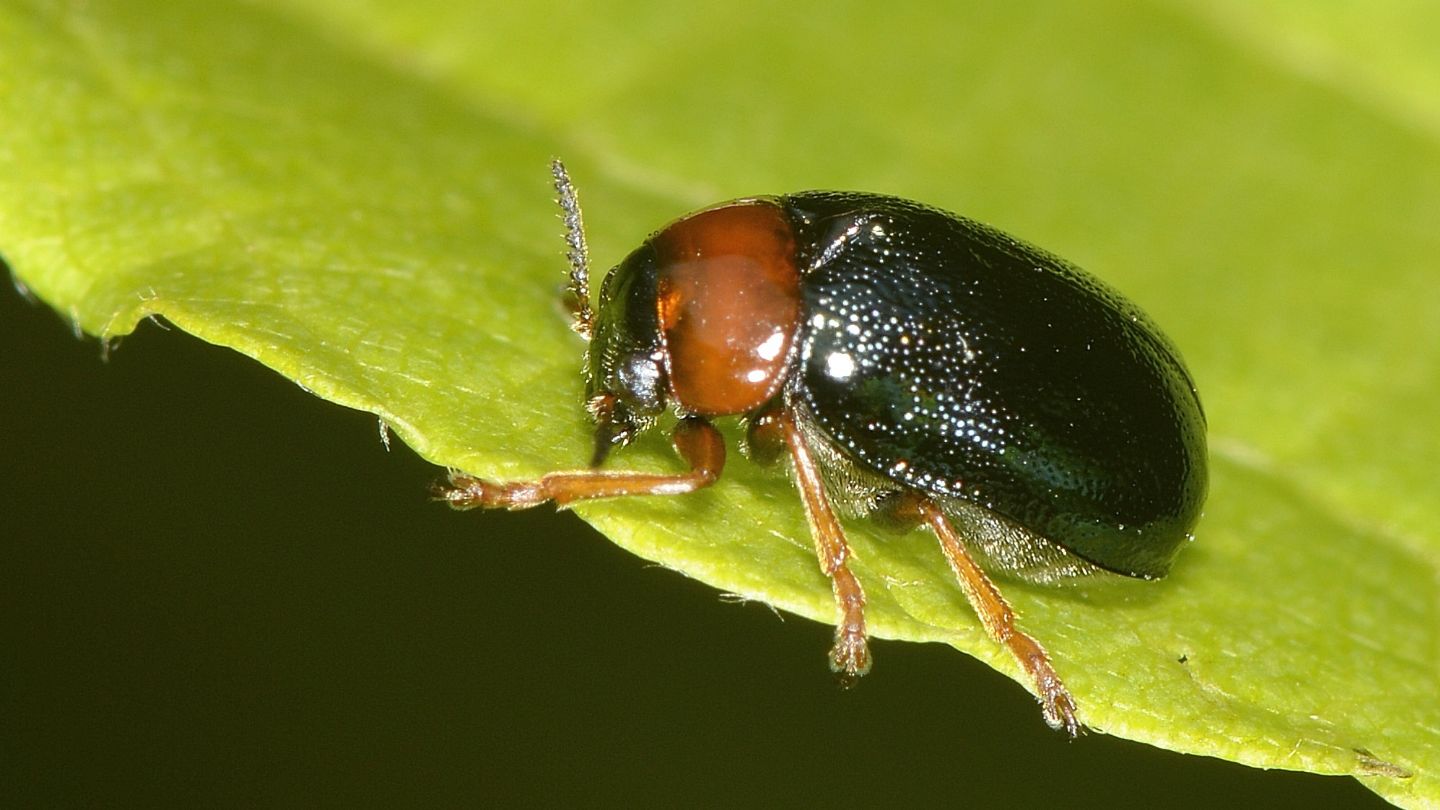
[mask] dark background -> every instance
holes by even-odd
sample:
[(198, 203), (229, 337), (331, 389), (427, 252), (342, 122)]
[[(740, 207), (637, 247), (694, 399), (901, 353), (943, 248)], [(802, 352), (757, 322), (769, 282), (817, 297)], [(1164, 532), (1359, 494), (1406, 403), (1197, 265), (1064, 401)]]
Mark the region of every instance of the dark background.
[(459, 514), (427, 501), (426, 487), (439, 473), (398, 442), (386, 453), (372, 417), (325, 403), (243, 356), (147, 322), (103, 363), (96, 340), (77, 340), (52, 310), (24, 299), (0, 287), (0, 516), (0, 805), (395, 805), (508, 804), (841, 806), (939, 804), (1018, 807), (1351, 807), (1383, 804), (1352, 779), (1255, 770), (1093, 734), (1072, 742), (1043, 726), (1038, 707), (1021, 687), (944, 646), (876, 642), (877, 670), (853, 691), (838, 690), (825, 667), (830, 628), (753, 605), (726, 604), (714, 590), (631, 557), (573, 517), (551, 513)]

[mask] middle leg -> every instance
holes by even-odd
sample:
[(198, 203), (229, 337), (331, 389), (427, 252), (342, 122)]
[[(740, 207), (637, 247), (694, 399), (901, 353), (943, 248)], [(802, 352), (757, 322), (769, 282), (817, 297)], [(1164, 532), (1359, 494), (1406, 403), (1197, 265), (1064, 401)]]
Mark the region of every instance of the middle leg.
[(851, 552), (839, 522), (827, 498), (820, 470), (791, 411), (783, 408), (766, 414), (763, 422), (756, 425), (765, 431), (775, 431), (792, 459), (797, 486), (801, 494), (821, 569), (830, 577), (839, 615), (835, 632), (835, 643), (830, 655), (830, 668), (841, 675), (842, 681), (847, 686), (868, 672), (871, 666), (864, 615), (865, 597), (862, 587), (847, 565)]

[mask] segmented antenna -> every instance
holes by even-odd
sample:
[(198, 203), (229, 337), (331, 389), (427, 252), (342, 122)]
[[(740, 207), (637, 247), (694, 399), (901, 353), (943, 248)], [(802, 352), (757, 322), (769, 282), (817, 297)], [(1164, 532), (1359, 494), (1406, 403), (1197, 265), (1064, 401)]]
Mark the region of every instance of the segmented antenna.
[(566, 231), (567, 251), (566, 255), (570, 265), (570, 290), (576, 302), (575, 319), (571, 327), (588, 340), (593, 331), (594, 317), (589, 295), (589, 268), (588, 249), (585, 238), (581, 211), (576, 190), (561, 159), (555, 157), (552, 161), (552, 173)]

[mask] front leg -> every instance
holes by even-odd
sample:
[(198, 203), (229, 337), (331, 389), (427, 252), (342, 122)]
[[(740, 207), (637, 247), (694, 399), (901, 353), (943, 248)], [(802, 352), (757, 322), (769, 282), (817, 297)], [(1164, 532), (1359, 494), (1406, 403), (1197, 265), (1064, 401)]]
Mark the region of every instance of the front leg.
[(711, 485), (719, 478), (725, 463), (724, 437), (702, 417), (691, 416), (680, 420), (672, 434), (672, 443), (690, 468), (685, 472), (670, 474), (584, 470), (551, 473), (534, 480), (499, 482), (486, 480), (455, 471), (450, 474), (448, 483), (435, 486), (434, 497), (457, 509), (487, 508), (526, 509), (551, 501), (561, 508), (575, 501), (638, 495), (674, 495), (688, 493)]

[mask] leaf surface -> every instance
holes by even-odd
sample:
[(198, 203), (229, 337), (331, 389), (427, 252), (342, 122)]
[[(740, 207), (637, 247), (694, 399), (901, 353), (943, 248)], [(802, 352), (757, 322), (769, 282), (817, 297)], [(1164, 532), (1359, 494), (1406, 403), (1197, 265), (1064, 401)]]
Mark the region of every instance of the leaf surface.
[[(119, 338), (149, 314), (254, 357), (326, 399), (375, 413), (427, 459), (492, 477), (526, 476), (583, 462), (589, 445), (578, 370), (582, 350), (557, 302), (564, 266), (545, 164), (563, 153), (582, 191), (596, 264), (609, 265), (670, 217), (723, 198), (817, 187), (871, 189), (924, 200), (996, 224), (1091, 268), (1145, 307), (1184, 350), (1211, 416), (1213, 488), (1199, 537), (1164, 583), (1098, 582), (1060, 590), (1005, 583), (1027, 629), (1048, 645), (1092, 729), (1255, 765), (1354, 774), (1395, 803), (1440, 804), (1440, 547), (1432, 466), (1440, 452), (1440, 306), (1433, 260), (1440, 252), (1440, 160), (1434, 43), (1440, 15), (1423, 5), (1404, 17), (1407, 35), (1381, 48), (1385, 26), (1349, 3), (1321, 13), (1308, 4), (1011, 4), (946, 12), (897, 4), (878, 19), (857, 3), (818, 16), (802, 8), (655, 9), (642, 4), (457, 8), (445, 3), (8, 3), (0, 5), (0, 250), (23, 284), (90, 334)], [(624, 548), (717, 586), (825, 622), (835, 613), (796, 499), (784, 475), (733, 460), (720, 486), (691, 497), (591, 504), (576, 510)], [(896, 539), (856, 524), (850, 531), (877, 635), (950, 643), (1016, 676), (1016, 665), (985, 638), (932, 541), (917, 533)], [(663, 436), (650, 436), (615, 461), (639, 469), (673, 468)]]

